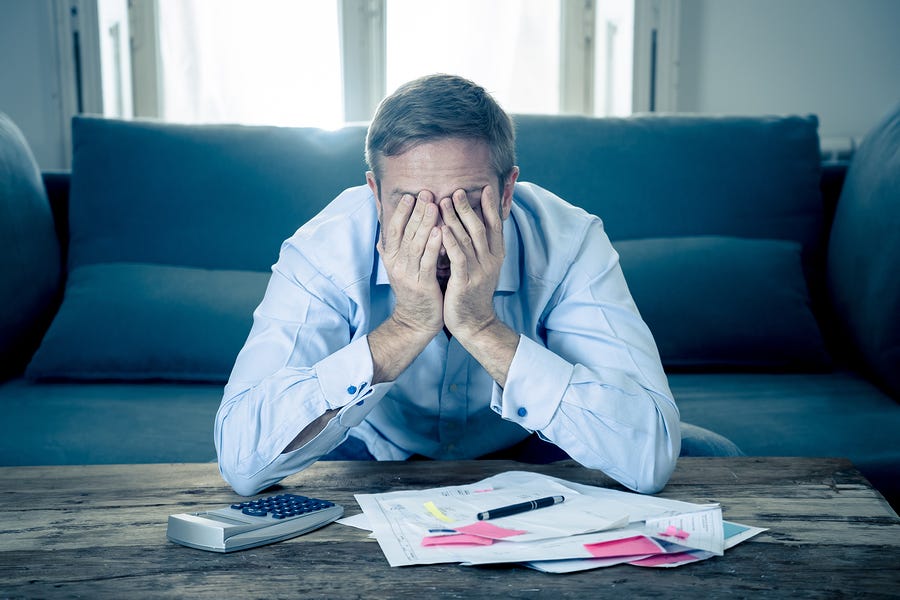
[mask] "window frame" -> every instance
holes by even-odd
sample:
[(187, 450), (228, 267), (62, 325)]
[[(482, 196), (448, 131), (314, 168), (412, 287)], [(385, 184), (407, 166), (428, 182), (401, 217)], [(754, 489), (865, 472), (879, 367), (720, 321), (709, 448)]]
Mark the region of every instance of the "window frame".
[[(367, 122), (386, 93), (386, 0), (338, 0), (344, 106), (344, 122)], [(634, 46), (632, 112), (674, 112), (677, 108), (678, 52), (681, 0), (634, 0)], [(55, 0), (54, 4), (63, 88), (67, 90), (63, 108), (66, 118), (79, 113), (103, 114), (97, 0)], [(560, 114), (594, 115), (594, 48), (597, 38), (595, 17), (598, 0), (561, 0)], [(134, 117), (163, 118), (158, 27), (158, 0), (128, 0)], [(71, 136), (66, 125), (65, 139)]]

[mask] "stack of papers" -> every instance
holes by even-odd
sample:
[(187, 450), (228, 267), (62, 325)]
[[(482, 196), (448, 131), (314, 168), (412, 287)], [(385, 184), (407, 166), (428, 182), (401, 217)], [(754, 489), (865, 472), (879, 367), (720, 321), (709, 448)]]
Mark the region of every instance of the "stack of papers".
[[(673, 567), (724, 554), (726, 550), (766, 529), (724, 521), (719, 504), (696, 504), (589, 486), (529, 472), (509, 471), (468, 485), (355, 496), (364, 513), (337, 522), (371, 530), (391, 566), (403, 566), (454, 562), (469, 565), (518, 562), (545, 572), (565, 573), (626, 563), (646, 567)], [(488, 520), (477, 520), (477, 513), (549, 496), (564, 496), (565, 500), (552, 506)]]

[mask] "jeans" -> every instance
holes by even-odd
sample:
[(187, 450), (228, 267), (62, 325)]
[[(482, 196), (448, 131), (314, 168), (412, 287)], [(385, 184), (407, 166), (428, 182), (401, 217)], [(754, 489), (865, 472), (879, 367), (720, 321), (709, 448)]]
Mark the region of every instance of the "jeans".
[[(706, 429), (685, 423), (681, 423), (682, 441), (681, 456), (727, 457), (742, 456), (743, 452), (732, 442), (723, 436)], [(511, 447), (478, 458), (485, 459), (505, 459), (534, 464), (543, 464), (571, 458), (566, 453), (555, 445), (540, 439), (537, 435), (533, 434)], [(319, 460), (375, 460), (363, 442), (351, 435), (339, 446), (324, 456)], [(416, 455), (411, 460), (424, 458)]]

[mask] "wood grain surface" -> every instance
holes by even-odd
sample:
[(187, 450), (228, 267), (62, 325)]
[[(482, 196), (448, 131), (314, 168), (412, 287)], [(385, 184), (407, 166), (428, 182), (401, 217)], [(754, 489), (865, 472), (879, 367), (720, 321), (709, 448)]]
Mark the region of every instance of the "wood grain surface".
[[(900, 518), (848, 461), (840, 459), (750, 458), (684, 458), (661, 496), (692, 502), (720, 502), (726, 519), (770, 529), (719, 557), (674, 569), (648, 569), (624, 565), (565, 575), (548, 575), (518, 566), (462, 567), (456, 564), (391, 568), (376, 543), (362, 530), (335, 524), (289, 541), (230, 554), (203, 552), (167, 542), (165, 534), (168, 515), (216, 508), (240, 498), (222, 481), (214, 464), (111, 465), (0, 468), (0, 598), (484, 598), (705, 597), (878, 597), (900, 597)], [(581, 483), (622, 489), (606, 476), (569, 461), (541, 466), (502, 461), (421, 462), (321, 462), (283, 481), (278, 488), (329, 499), (346, 506), (346, 516), (360, 512), (352, 495), (468, 483), (508, 470), (536, 471)]]

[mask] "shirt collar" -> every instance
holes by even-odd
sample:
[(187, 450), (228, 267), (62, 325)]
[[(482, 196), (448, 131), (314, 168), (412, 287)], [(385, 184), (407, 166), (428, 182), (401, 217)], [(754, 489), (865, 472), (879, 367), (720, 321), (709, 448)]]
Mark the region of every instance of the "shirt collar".
[[(503, 225), (505, 249), (506, 253), (498, 281), (497, 292), (514, 292), (518, 290), (520, 283), (520, 244), (517, 225), (512, 215), (504, 221)], [(376, 285), (389, 285), (389, 280), (386, 269), (380, 255), (376, 250), (375, 254), (376, 262)]]

